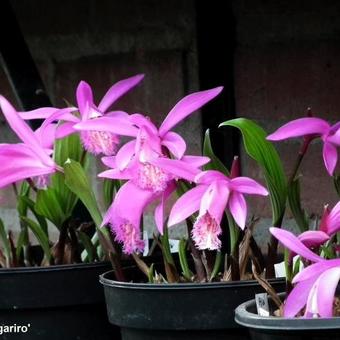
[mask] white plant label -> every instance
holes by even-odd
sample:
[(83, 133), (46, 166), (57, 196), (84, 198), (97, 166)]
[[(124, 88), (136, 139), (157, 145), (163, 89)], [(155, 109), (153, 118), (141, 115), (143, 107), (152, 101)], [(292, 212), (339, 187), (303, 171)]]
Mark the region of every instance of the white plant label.
[(269, 306), (267, 293), (261, 293), (255, 295), (255, 298), (257, 310), (258, 315), (263, 316), (268, 316), (270, 315), (269, 310)]

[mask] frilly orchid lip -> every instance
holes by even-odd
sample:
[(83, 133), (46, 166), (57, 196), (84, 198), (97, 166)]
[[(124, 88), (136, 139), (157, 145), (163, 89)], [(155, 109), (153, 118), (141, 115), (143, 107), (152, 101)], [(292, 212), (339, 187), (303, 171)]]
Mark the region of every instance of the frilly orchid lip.
[(323, 147), (323, 157), (326, 169), (330, 175), (333, 175), (337, 162), (338, 157), (337, 152), (337, 148), (340, 144), (340, 126), (338, 123), (332, 126), (323, 119), (310, 117), (294, 120), (284, 125), (273, 133), (267, 136), (267, 139), (271, 141), (276, 141), (308, 135), (320, 136), (324, 144)]

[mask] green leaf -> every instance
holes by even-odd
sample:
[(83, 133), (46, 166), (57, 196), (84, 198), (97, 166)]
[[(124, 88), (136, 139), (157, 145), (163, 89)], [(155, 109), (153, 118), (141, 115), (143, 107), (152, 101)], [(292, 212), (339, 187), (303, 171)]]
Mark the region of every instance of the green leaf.
[(300, 230), (300, 232), (303, 232), (309, 229), (309, 225), (307, 217), (305, 212), (301, 206), (300, 193), (300, 187), (299, 178), (295, 178), (290, 184), (288, 187), (288, 201), (290, 209), (298, 226)]
[[(47, 236), (48, 236), (48, 225), (46, 219), (41, 215), (36, 212), (35, 205), (34, 201), (29, 198), (30, 197), (24, 196), (19, 196), (18, 198), (18, 202), (19, 202), (26, 205), (27, 209), (28, 207), (34, 215), (38, 223)], [(20, 215), (22, 216), (26, 216), (26, 214), (24, 215)]]
[(51, 262), (52, 258), (52, 256), (48, 237), (46, 235), (44, 232), (36, 222), (26, 217), (22, 216), (21, 219), (33, 233), (37, 239), (43, 250), (48, 262)]
[(287, 194), (287, 182), (281, 161), (275, 148), (270, 142), (266, 140), (267, 133), (253, 121), (243, 118), (239, 118), (224, 122), (219, 126), (232, 126), (237, 128), (241, 131), (246, 152), (258, 163), (262, 170), (269, 190), (273, 214), (273, 225), (278, 226), (281, 222), (285, 211)]
[(221, 268), (223, 257), (221, 251), (217, 251), (215, 260), (213, 269), (209, 280), (210, 282), (216, 277), (219, 272)]
[(204, 166), (205, 171), (206, 170), (217, 170), (223, 173), (228, 176), (229, 176), (229, 172), (228, 170), (221, 161), (215, 154), (212, 148), (209, 129), (207, 129), (205, 133), (205, 135), (203, 147), (203, 155), (208, 157), (212, 160), (209, 163)]
[(89, 262), (93, 262), (98, 259), (96, 248), (94, 244), (92, 242), (90, 237), (85, 233), (81, 231), (79, 231), (77, 232), (80, 241), (83, 245), (87, 254), (87, 257)]
[(334, 183), (336, 191), (339, 197), (340, 197), (340, 175), (335, 175), (333, 178)]
[[(73, 134), (64, 138), (56, 140), (54, 151), (54, 157), (55, 161), (58, 165), (63, 166), (67, 159), (72, 159), (79, 162), (82, 162), (83, 166), (84, 166), (86, 158), (86, 153), (84, 153), (80, 138), (77, 134)], [(65, 185), (65, 176), (61, 173), (55, 173), (52, 177), (52, 187), (59, 192), (58, 193), (60, 200), (60, 204), (64, 210), (66, 215), (71, 216), (73, 210), (76, 204), (78, 199), (76, 195)]]
[(104, 202), (106, 209), (111, 205), (114, 197), (116, 193), (119, 190), (120, 186), (120, 182), (117, 180), (108, 179), (104, 179), (103, 182), (103, 194)]
[(37, 194), (35, 206), (35, 211), (39, 214), (45, 217), (50, 220), (59, 230), (64, 222), (69, 216), (65, 215), (61, 202), (62, 201), (58, 192), (58, 191), (52, 188), (48, 188), (47, 190), (39, 190)]
[(16, 246), (16, 257), (19, 258), (20, 258), (21, 254), (21, 251), (29, 244), (28, 233), (27, 227), (23, 227), (25, 228), (22, 228), (19, 234)]
[(87, 178), (84, 170), (79, 162), (69, 159), (64, 164), (65, 179), (65, 183), (68, 187), (83, 203), (88, 210), (95, 224), (99, 228), (102, 222), (102, 218), (101, 213), (98, 206), (96, 198), (92, 189), (90, 183)]
[(6, 258), (6, 266), (9, 267), (10, 267), (12, 262), (11, 247), (3, 221), (0, 218), (0, 238), (2, 241), (4, 249), (4, 254)]

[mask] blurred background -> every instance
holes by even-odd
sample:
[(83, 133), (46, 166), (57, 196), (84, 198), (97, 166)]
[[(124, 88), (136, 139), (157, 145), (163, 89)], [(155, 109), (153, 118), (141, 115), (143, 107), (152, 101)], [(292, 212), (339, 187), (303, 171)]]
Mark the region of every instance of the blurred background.
[[(226, 86), (222, 96), (188, 119), (178, 129), (188, 141), (190, 152), (199, 153), (203, 134), (207, 127), (211, 129), (217, 154), (229, 165), (234, 154), (241, 154), (243, 174), (257, 179), (263, 183), (259, 170), (243, 153), (237, 133), (230, 129), (217, 130), (219, 122), (235, 117), (254, 118), (269, 133), (287, 121), (304, 116), (308, 107), (317, 115), (332, 122), (340, 119), (340, 2), (336, 0), (291, 1), (287, 0), (238, 0), (220, 1), (184, 0), (61, 0), (55, 1), (33, 0), (3, 0), (0, 49), (2, 60), (0, 71), (0, 93), (8, 98), (18, 107), (33, 108), (41, 102), (41, 86), (37, 87), (30, 70), (31, 64), (23, 51), (27, 46), (37, 68), (47, 95), (54, 105), (64, 106), (64, 99), (74, 104), (76, 88), (80, 80), (86, 80), (93, 87), (97, 101), (114, 82), (138, 73), (146, 73), (142, 84), (117, 103), (117, 107), (133, 112), (147, 113), (157, 122), (161, 121), (176, 102), (188, 93), (221, 85)], [(303, 163), (302, 192), (307, 212), (321, 215), (324, 203), (335, 203), (336, 197), (333, 185), (324, 168), (321, 151), (321, 143), (315, 143)], [(11, 188), (0, 191), (0, 213), (11, 229), (17, 225), (12, 192)], [(257, 232), (261, 238), (263, 228), (270, 224), (270, 206), (267, 199), (251, 200), (251, 212), (263, 218)], [(299, 149), (298, 139), (277, 144), (288, 174)], [(0, 143), (16, 140), (0, 115)], [(21, 77), (26, 85), (17, 93)]]

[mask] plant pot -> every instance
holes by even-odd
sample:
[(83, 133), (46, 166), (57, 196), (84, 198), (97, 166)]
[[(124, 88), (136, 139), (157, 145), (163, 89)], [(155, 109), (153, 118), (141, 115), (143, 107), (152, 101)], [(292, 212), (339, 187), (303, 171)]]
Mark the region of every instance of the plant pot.
[[(316, 318), (307, 319), (301, 318), (284, 318), (271, 316), (269, 317), (260, 316), (257, 314), (255, 300), (250, 300), (240, 305), (235, 312), (235, 321), (239, 324), (248, 328), (252, 340), (300, 340), (304, 339), (313, 340), (324, 340), (329, 339), (336, 340), (340, 340), (340, 317), (335, 317), (326, 319)], [(269, 300), (270, 307), (271, 311), (274, 310), (273, 302)], [(284, 297), (284, 292), (279, 296)]]
[[(114, 281), (112, 270), (100, 276), (100, 281), (104, 287), (108, 316), (111, 323), (120, 326), (123, 340), (154, 340), (188, 339), (191, 337), (196, 340), (219, 339), (247, 339), (248, 335), (245, 329), (239, 327), (234, 321), (234, 309), (242, 302), (253, 296), (257, 292), (263, 291), (256, 281), (241, 281), (237, 282), (192, 284), (188, 283), (170, 284), (155, 284), (124, 282)], [(274, 287), (284, 288), (285, 282), (280, 279), (273, 282)], [(129, 269), (132, 271), (137, 269)]]
[(58, 340), (63, 339), (67, 340), (78, 339), (82, 340), (107, 339), (120, 339), (119, 329), (110, 325), (107, 318), (103, 292), (98, 280), (98, 276), (110, 268), (110, 263), (96, 263), (92, 264), (61, 265), (46, 267), (0, 269), (0, 326), (27, 326), (27, 332), (23, 332), (24, 328), (18, 331), (18, 327), (10, 333), (4, 332), (4, 327), (0, 328), (0, 339), (41, 339)]

